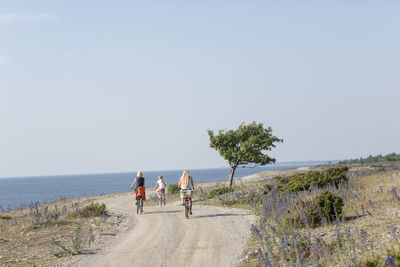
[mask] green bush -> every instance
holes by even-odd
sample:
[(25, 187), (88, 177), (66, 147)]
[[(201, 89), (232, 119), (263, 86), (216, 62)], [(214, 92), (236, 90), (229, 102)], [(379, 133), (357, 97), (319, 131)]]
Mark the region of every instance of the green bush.
[(0, 219), (11, 220), (12, 218), (8, 215), (2, 215), (4, 216), (0, 216)]
[(265, 195), (272, 191), (273, 190), (273, 186), (269, 184), (265, 184), (259, 188), (259, 192)]
[(229, 187), (225, 186), (221, 186), (223, 187), (214, 188), (209, 191), (207, 195), (208, 195), (208, 198), (213, 198), (218, 195), (222, 195), (227, 193), (230, 192), (234, 192), (234, 188), (233, 187), (229, 189)]
[(179, 189), (178, 183), (174, 184), (172, 184), (167, 187), (167, 193), (172, 194), (178, 193), (180, 191), (180, 187)]
[(312, 186), (316, 186), (321, 188), (330, 184), (333, 184), (337, 187), (342, 182), (348, 181), (347, 172), (349, 167), (333, 167), (335, 168), (330, 168), (324, 171), (310, 171), (305, 173), (301, 173), (290, 176), (287, 177), (286, 181), (280, 177), (276, 179), (283, 182), (276, 187), (279, 189), (284, 190), (288, 190), (294, 192), (304, 190), (308, 190)]
[[(374, 267), (387, 266), (387, 264), (385, 264), (385, 259), (382, 257), (377, 255), (358, 264), (358, 267)], [(396, 266), (400, 266), (400, 247), (396, 249), (393, 248), (388, 250), (387, 249), (386, 257), (391, 257), (394, 261), (396, 265)]]
[(360, 267), (379, 267), (383, 266), (383, 261), (380, 256), (375, 256), (371, 258), (361, 262), (356, 266)]
[(104, 216), (108, 214), (107, 213), (106, 207), (104, 203), (91, 203), (91, 204), (87, 206), (76, 211), (74, 211), (69, 215), (73, 218), (81, 217), (85, 218), (92, 217)]
[(320, 206), (322, 214), (327, 218), (329, 222), (331, 222), (341, 217), (343, 213), (343, 210), (344, 202), (343, 198), (332, 193), (328, 191), (323, 192), (318, 198), (318, 205)]
[(307, 221), (310, 227), (317, 227), (321, 225), (323, 221), (323, 216), (329, 223), (338, 219), (342, 216), (344, 203), (343, 198), (332, 193), (328, 191), (326, 191), (320, 195), (313, 200), (309, 202), (301, 202), (295, 206), (295, 214), (290, 215), (289, 217), (285, 219), (285, 223), (293, 226), (297, 225), (301, 226), (305, 226), (305, 221)]
[(388, 250), (387, 252), (387, 256), (393, 257), (392, 258), (395, 262), (397, 266), (400, 266), (400, 247), (396, 249), (393, 248)]

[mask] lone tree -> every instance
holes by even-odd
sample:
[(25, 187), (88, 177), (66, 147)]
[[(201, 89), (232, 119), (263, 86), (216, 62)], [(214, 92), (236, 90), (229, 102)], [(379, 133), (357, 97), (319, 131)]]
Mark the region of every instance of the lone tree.
[(208, 130), (208, 134), (210, 138), (210, 146), (219, 152), (222, 157), (227, 160), (231, 169), (230, 172), (230, 181), (229, 188), (233, 187), (232, 186), (234, 174), (237, 167), (249, 165), (256, 166), (262, 166), (270, 163), (274, 163), (276, 159), (269, 157), (265, 152), (270, 150), (275, 147), (275, 143), (282, 142), (284, 140), (272, 135), (272, 127), (264, 128), (262, 123), (257, 124), (255, 121), (247, 125), (243, 123), (239, 126), (237, 130), (220, 130), (216, 136), (213, 131)]

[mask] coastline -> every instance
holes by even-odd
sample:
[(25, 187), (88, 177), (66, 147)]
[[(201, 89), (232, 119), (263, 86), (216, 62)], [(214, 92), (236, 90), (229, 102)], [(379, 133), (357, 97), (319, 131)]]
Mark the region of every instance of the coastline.
[[(103, 194), (111, 194), (127, 192), (130, 186), (133, 181), (134, 173), (117, 173), (113, 174), (76, 175), (68, 176), (57, 176), (20, 178), (0, 179), (0, 205), (6, 210), (19, 209), (23, 207), (27, 208), (33, 204), (45, 204), (60, 200), (82, 198), (95, 196)], [(194, 178), (195, 182), (208, 183), (212, 182), (221, 183), (229, 179), (229, 168), (217, 168), (215, 169), (209, 169), (191, 170), (191, 174)], [(145, 172), (146, 184), (147, 189), (155, 184), (157, 175), (163, 175), (167, 185), (175, 184), (181, 175), (181, 171), (155, 171), (155, 172)], [(274, 165), (257, 168), (239, 168), (235, 174), (235, 181), (240, 181), (241, 177), (246, 177), (253, 174), (282, 168), (287, 169), (293, 164), (286, 163), (279, 165)], [(294, 164), (296, 169), (302, 163)], [(0, 213), (2, 209), (0, 206)]]

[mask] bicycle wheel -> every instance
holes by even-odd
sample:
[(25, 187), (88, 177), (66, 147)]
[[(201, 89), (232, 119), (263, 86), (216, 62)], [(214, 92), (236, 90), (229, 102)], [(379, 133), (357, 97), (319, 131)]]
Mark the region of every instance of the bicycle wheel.
[(137, 204), (136, 203), (137, 209), (137, 214), (139, 214), (140, 208), (140, 201), (141, 197), (138, 197)]
[(189, 202), (186, 198), (185, 203), (185, 216), (188, 220), (189, 216)]

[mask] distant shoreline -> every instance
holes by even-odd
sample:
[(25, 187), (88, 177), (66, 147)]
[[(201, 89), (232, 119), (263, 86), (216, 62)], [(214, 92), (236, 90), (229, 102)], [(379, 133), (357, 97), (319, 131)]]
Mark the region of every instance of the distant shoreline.
[[(0, 179), (0, 204), (5, 210), (19, 209), (35, 203), (47, 203), (56, 201), (60, 199), (71, 199), (88, 197), (103, 194), (112, 194), (125, 192), (129, 191), (131, 185), (136, 174), (137, 173), (99, 174), (71, 175), (36, 177), (6, 178)], [(266, 171), (277, 170), (282, 170), (307, 166), (313, 166), (322, 164), (325, 162), (297, 162), (294, 166), (288, 163), (268, 165), (262, 167), (237, 169), (235, 176), (235, 181), (239, 181), (243, 177)], [(216, 168), (212, 169), (195, 169), (189, 171), (197, 183), (223, 182), (229, 180), (229, 168)], [(151, 187), (155, 185), (158, 175), (163, 175), (167, 185), (173, 184), (177, 183), (181, 174), (181, 170), (163, 171), (143, 172), (146, 179), (146, 187)]]
[[(103, 175), (127, 174), (133, 174), (137, 173), (137, 169), (136, 171), (109, 172), (80, 173), (60, 174), (55, 174), (33, 175), (28, 175), (6, 176), (1, 176), (0, 179), (9, 179), (28, 178), (32, 178), (55, 177), (61, 177), (80, 176)], [(324, 160), (320, 161), (298, 161), (282, 162), (278, 162), (263, 166), (257, 166), (261, 168), (266, 168), (279, 165), (280, 166), (306, 165), (310, 165), (327, 164), (330, 162), (334, 164), (339, 162), (339, 160)], [(207, 170), (230, 169), (226, 166), (220, 166), (222, 167), (208, 168), (189, 168), (189, 170), (196, 171)], [(142, 170), (143, 173), (150, 172), (170, 172), (181, 171), (184, 169), (167, 169), (165, 170)], [(252, 168), (250, 167), (243, 167), (246, 168)], [(238, 168), (243, 168), (242, 166)]]

